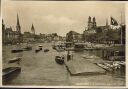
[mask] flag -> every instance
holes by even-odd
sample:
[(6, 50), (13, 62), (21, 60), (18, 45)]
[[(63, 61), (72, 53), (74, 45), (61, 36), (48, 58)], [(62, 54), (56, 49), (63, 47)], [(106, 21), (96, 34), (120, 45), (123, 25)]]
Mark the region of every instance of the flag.
[(111, 18), (111, 25), (118, 26), (118, 22), (112, 17)]

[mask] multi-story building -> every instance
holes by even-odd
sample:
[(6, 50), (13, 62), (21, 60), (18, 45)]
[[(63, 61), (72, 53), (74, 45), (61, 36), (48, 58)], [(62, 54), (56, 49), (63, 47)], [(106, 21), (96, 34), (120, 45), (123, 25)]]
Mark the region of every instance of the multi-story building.
[(66, 41), (69, 42), (81, 42), (82, 40), (82, 34), (78, 33), (74, 31), (70, 31), (70, 32), (66, 34)]
[(10, 27), (6, 27), (3, 20), (2, 21), (2, 43), (5, 44), (12, 44), (21, 43), (22, 41), (21, 27), (19, 22), (19, 18), (17, 14), (17, 20), (16, 31), (13, 30), (11, 26)]

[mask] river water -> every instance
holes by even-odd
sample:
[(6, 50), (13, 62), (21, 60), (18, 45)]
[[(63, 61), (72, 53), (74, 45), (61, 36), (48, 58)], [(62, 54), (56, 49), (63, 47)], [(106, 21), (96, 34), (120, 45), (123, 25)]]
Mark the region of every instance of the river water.
[[(60, 65), (55, 62), (55, 55), (59, 54), (55, 51), (57, 50), (52, 49), (52, 44), (50, 43), (41, 43), (42, 46), (43, 44), (43, 49), (49, 48), (48, 49), (51, 51), (44, 53), (46, 52), (41, 51), (37, 53), (35, 53), (35, 51), (36, 47), (40, 44), (32, 44), (33, 48), (31, 51), (26, 51), (19, 53), (11, 53), (11, 49), (12, 49), (16, 46), (3, 46), (3, 68), (5, 68), (11, 66), (15, 66), (19, 65), (14, 63), (10, 64), (9, 65), (8, 60), (14, 57), (22, 57), (22, 61), (21, 61), (20, 65), (22, 69), (20, 74), (16, 77), (11, 80), (7, 81), (9, 82), (4, 83), (4, 85), (15, 85), (19, 86), (24, 85), (29, 85), (46, 86), (75, 86), (73, 85), (80, 86), (90, 86), (94, 85), (99, 86), (120, 86), (124, 86), (125, 84), (125, 78), (114, 76), (110, 74), (98, 75), (77, 76), (71, 76), (64, 65)], [(98, 54), (99, 56), (100, 52), (87, 52), (85, 51), (81, 53), (76, 53), (74, 54), (78, 56), (82, 56), (85, 54), (94, 55)], [(97, 61), (103, 61), (101, 60), (97, 59), (99, 60)], [(24, 47), (24, 45), (21, 46)], [(94, 61), (96, 60), (95, 58)]]

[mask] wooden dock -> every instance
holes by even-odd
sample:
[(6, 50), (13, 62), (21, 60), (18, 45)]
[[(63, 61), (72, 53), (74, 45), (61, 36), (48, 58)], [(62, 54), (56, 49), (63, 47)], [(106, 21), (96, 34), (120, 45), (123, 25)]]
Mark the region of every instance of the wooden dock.
[(74, 59), (69, 61), (65, 61), (65, 64), (70, 73), (70, 74), (74, 75), (85, 74), (85, 75), (88, 74), (92, 75), (91, 74), (93, 75), (98, 74), (105, 74), (105, 70), (95, 64), (88, 60), (80, 58), (81, 59), (75, 59), (75, 56)]

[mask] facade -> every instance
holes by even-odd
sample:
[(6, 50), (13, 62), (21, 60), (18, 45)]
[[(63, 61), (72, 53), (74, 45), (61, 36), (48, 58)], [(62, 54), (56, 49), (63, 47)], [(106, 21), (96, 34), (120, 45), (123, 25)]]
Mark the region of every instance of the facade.
[(91, 22), (91, 18), (89, 15), (88, 22), (88, 27), (83, 33), (83, 35), (84, 41), (91, 42), (101, 43), (105, 44), (103, 43), (108, 44), (118, 44), (122, 41), (120, 40), (123, 39), (123, 42), (124, 44), (125, 42), (123, 38), (124, 38), (122, 35), (124, 32), (119, 24), (118, 24), (116, 20), (111, 17), (110, 24), (111, 25), (108, 25), (108, 21), (106, 19), (106, 25), (104, 26), (98, 26), (96, 25), (96, 21), (95, 16)]
[(30, 42), (34, 42), (40, 37), (36, 37), (38, 36), (35, 34), (35, 29), (33, 23), (31, 27), (31, 32), (24, 32), (23, 37), (23, 42), (27, 43)]
[(91, 41), (87, 39), (91, 38), (89, 36), (96, 33), (97, 25), (95, 17), (94, 17), (91, 19), (90, 15), (88, 19), (88, 24), (87, 28), (83, 31), (83, 40), (86, 41)]
[(10, 27), (6, 27), (3, 20), (2, 21), (2, 43), (5, 44), (14, 44), (21, 43), (23, 39), (22, 36), (21, 31), (21, 27), (19, 22), (19, 18), (17, 14), (17, 20), (16, 31), (13, 30), (11, 26)]
[(2, 20), (2, 43), (5, 44), (6, 42), (6, 38), (5, 31), (6, 33), (5, 29), (5, 25), (3, 19)]
[(26, 43), (30, 42), (34, 42), (34, 38), (30, 32), (24, 32), (23, 37), (23, 42)]
[(80, 34), (74, 31), (70, 31), (70, 32), (66, 34), (66, 41), (69, 42), (81, 42), (82, 40), (82, 34)]

